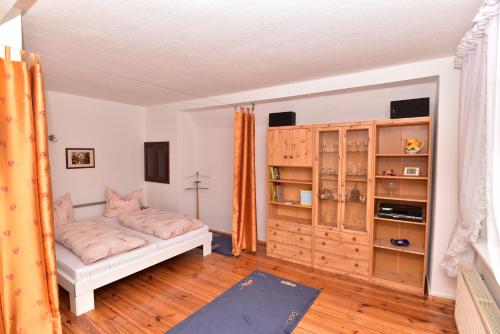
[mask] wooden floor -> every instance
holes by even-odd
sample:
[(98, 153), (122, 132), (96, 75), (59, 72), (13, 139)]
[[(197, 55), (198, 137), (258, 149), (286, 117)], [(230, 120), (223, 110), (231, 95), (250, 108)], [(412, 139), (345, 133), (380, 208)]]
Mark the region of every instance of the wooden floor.
[(203, 259), (200, 250), (196, 249), (177, 257), (99, 289), (95, 293), (96, 309), (77, 318), (69, 310), (68, 293), (60, 289), (64, 333), (164, 333), (169, 329), (228, 289), (255, 269), (264, 271), (317, 288), (322, 289), (320, 295), (296, 328), (295, 333), (457, 333), (453, 317), (453, 305), (444, 302), (430, 301), (386, 289), (376, 287), (363, 282), (321, 272), (268, 257), (259, 249), (258, 255), (244, 254), (238, 258), (229, 258), (215, 253)]

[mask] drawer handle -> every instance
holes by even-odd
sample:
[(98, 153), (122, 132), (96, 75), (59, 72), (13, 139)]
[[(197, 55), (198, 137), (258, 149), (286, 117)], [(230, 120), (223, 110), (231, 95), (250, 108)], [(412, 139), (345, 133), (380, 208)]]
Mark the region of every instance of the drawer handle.
[(354, 266), (357, 267), (359, 266), (358, 263), (355, 263)]
[(328, 236), (328, 232), (325, 232), (325, 236), (327, 237)]
[(321, 259), (324, 260), (325, 260), (325, 256), (321, 256)]
[(301, 230), (301, 228), (296, 228), (298, 229), (296, 230), (300, 232)]
[(292, 154), (291, 156), (289, 156), (290, 159), (294, 159), (293, 158)]
[(355, 248), (355, 252), (359, 252), (359, 249), (357, 248)]
[(284, 155), (284, 159), (287, 159), (287, 157), (288, 156)]
[(299, 254), (302, 255), (304, 253), (301, 251), (299, 251)]
[(273, 248), (276, 248), (276, 245), (273, 245)]
[(326, 245), (326, 243), (324, 241), (320, 244), (325, 245)]
[(275, 224), (276, 227), (279, 227), (279, 224)]
[(300, 237), (299, 240), (302, 241), (303, 241), (303, 237)]
[(277, 232), (275, 232), (272, 234), (276, 236), (277, 234)]
[(352, 241), (356, 241), (356, 237), (354, 237), (356, 236), (352, 237)]

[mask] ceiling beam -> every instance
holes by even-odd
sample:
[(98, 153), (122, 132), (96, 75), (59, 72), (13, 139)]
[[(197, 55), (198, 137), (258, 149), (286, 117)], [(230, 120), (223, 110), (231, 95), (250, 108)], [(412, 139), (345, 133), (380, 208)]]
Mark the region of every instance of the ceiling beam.
[(4, 1), (0, 2), (0, 24), (3, 23), (4, 20), (10, 12), (14, 7), (17, 2), (17, 0), (2, 0)]
[(0, 24), (4, 23), (20, 13), (26, 12), (37, 0), (2, 0), (0, 3)]

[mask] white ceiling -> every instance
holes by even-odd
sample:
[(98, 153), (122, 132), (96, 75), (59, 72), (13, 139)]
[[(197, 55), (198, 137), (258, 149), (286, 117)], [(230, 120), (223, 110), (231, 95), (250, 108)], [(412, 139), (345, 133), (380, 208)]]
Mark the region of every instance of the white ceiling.
[(45, 73), (46, 88), (52, 90), (146, 106), (271, 86), (449, 55), (453, 55), (460, 39), (469, 28), (482, 0), (284, 0), (171, 0), (167, 1), (155, 0), (38, 0), (23, 16), (24, 45), (27, 50), (40, 52)]

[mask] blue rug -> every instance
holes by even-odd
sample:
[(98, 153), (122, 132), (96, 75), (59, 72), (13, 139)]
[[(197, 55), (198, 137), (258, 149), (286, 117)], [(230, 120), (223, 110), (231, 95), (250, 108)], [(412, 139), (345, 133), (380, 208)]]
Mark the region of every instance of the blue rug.
[(291, 333), (317, 297), (320, 291), (267, 273), (256, 270), (211, 302), (193, 314), (168, 332), (170, 334), (195, 334), (199, 333), (208, 334), (274, 334)]
[(232, 236), (230, 235), (223, 235), (214, 233), (212, 241), (212, 251), (229, 257), (233, 256), (232, 253)]

